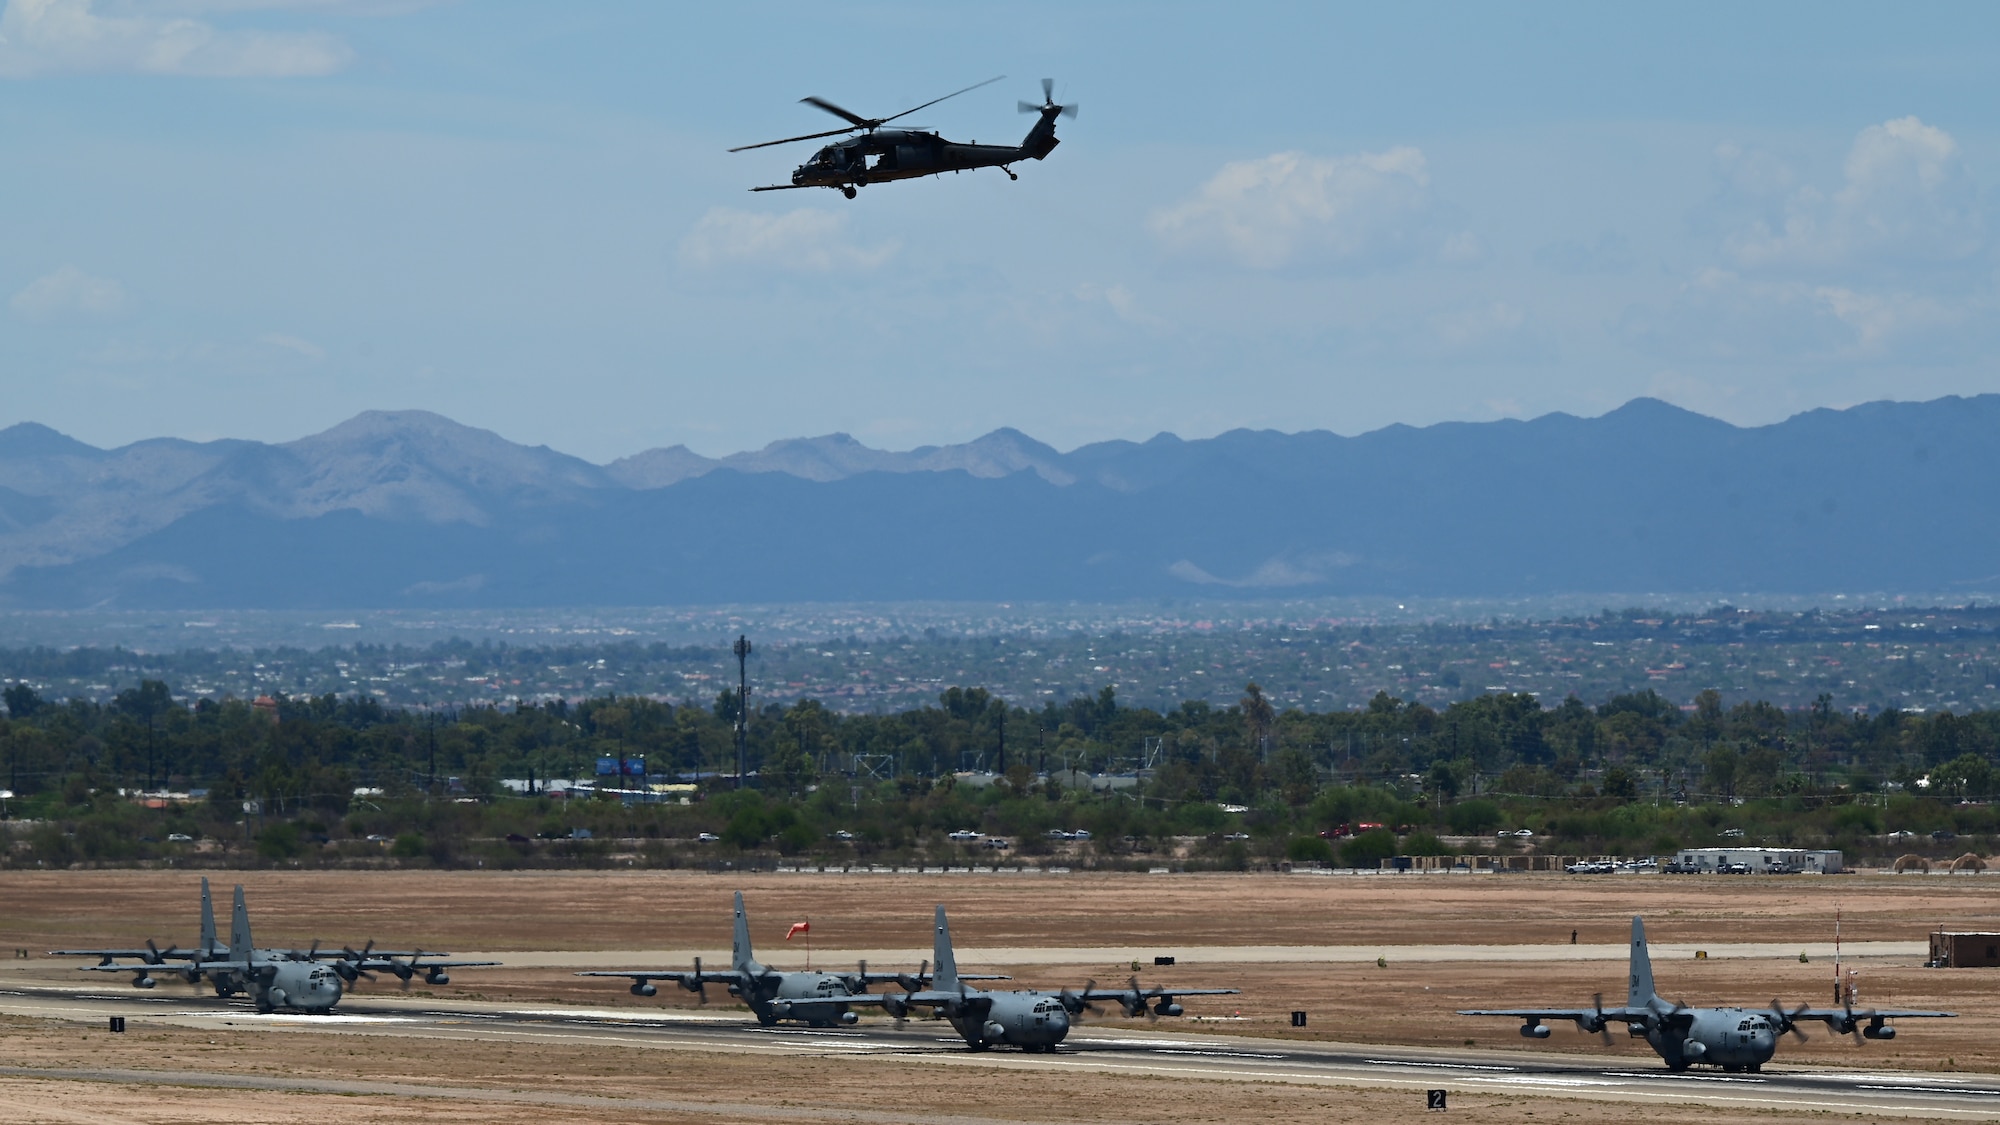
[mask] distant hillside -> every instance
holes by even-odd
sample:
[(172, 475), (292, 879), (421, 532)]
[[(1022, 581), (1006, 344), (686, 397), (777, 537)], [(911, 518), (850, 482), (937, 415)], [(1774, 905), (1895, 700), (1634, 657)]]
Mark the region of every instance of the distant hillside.
[(1601, 417), (1391, 427), (1352, 438), (1321, 432), (1234, 431), (1211, 439), (1101, 443), (1062, 453), (1009, 429), (960, 445), (885, 453), (841, 435), (787, 441), (715, 461), (674, 446), (600, 466), (421, 412), (371, 413), (292, 443), (151, 441), (103, 451), (30, 423), (0, 432), (0, 605), (258, 608), (635, 604), (917, 598), (1104, 600), (1196, 593), (1478, 595), (1591, 591), (1992, 589), (2000, 574), (2000, 395), (1813, 411), (1772, 426), (1742, 429), (1644, 398)]

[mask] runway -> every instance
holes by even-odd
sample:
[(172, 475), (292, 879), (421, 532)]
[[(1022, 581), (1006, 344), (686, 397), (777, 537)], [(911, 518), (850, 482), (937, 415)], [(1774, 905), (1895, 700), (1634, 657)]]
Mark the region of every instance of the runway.
[[(1082, 1026), (1052, 1055), (1030, 1055), (1004, 1049), (974, 1054), (941, 1023), (913, 1020), (899, 1029), (885, 1021), (836, 1030), (760, 1026), (741, 1014), (554, 1007), (360, 996), (345, 999), (334, 1016), (260, 1015), (241, 1002), (85, 987), (17, 986), (0, 989), (0, 1014), (102, 1025), (106, 1016), (124, 1015), (131, 1030), (261, 1028), (284, 1034), (397, 1036), (501, 1042), (603, 1045), (645, 1050), (783, 1055), (952, 1067), (1063, 1069), (1147, 1077), (1423, 1089), (1608, 1101), (1961, 1119), (2000, 1118), (2000, 1076), (1785, 1066), (1783, 1053), (1760, 1075), (1728, 1075), (1713, 1071), (1671, 1074), (1657, 1063), (1621, 1056), (1609, 1061), (1580, 1054), (1431, 1049), (1246, 1038), (1200, 1031), (1200, 1025), (1163, 1022), (1157, 1030)], [(133, 1069), (111, 1049), (93, 1052), (94, 1069), (0, 1068), (0, 1074), (115, 1082), (164, 1083), (331, 1091), (327, 1080)], [(412, 1087), (408, 1096), (464, 1097), (447, 1087)]]

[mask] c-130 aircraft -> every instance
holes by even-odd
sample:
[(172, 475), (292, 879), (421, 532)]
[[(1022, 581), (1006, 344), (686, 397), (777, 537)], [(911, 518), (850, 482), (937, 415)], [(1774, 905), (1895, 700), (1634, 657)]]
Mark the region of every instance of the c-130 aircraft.
[[(746, 1003), (761, 1024), (771, 1026), (782, 1020), (796, 1020), (816, 1028), (855, 1024), (859, 1018), (851, 1006), (887, 1004), (889, 997), (868, 992), (872, 983), (896, 982), (909, 991), (923, 988), (929, 977), (923, 968), (916, 975), (870, 972), (863, 961), (853, 973), (777, 970), (759, 963), (754, 956), (742, 892), (735, 892), (731, 969), (707, 972), (696, 957), (692, 971), (643, 969), (578, 972), (578, 976), (630, 978), (631, 988), (633, 995), (651, 997), (658, 992), (653, 980), (669, 980), (706, 1001), (706, 984), (725, 984), (730, 994)], [(964, 979), (989, 980), (1005, 977), (971, 976)]]
[[(340, 1000), (342, 981), (351, 986), (361, 977), (387, 971), (400, 978), (405, 989), (419, 972), (430, 985), (448, 984), (447, 968), (496, 965), (490, 961), (439, 960), (449, 954), (432, 954), (427, 962), (422, 951), (376, 951), (371, 941), (359, 954), (350, 948), (329, 950), (263, 949), (254, 947), (242, 885), (235, 886), (230, 941), (225, 945), (218, 938), (208, 878), (201, 878), (199, 944), (189, 951), (172, 944), (162, 951), (150, 939), (144, 949), (51, 950), (51, 956), (96, 956), (100, 963), (82, 967), (82, 971), (132, 973), (134, 988), (151, 989), (157, 973), (173, 973), (194, 986), (206, 975), (219, 998), (247, 992), (262, 1012), (284, 1007), (317, 1012), (327, 1012)], [(118, 963), (118, 957), (136, 957), (138, 963)]]
[(900, 1021), (911, 1005), (926, 1005), (949, 1021), (973, 1052), (1000, 1044), (1017, 1046), (1028, 1052), (1053, 1052), (1070, 1031), (1071, 1019), (1099, 1000), (1117, 1001), (1126, 1016), (1179, 1016), (1183, 1011), (1176, 996), (1236, 994), (1237, 989), (1141, 989), (1134, 978), (1131, 988), (1101, 990), (1089, 985), (1078, 993), (1065, 989), (1055, 992), (1035, 990), (987, 991), (965, 986), (967, 978), (958, 974), (945, 906), (937, 905), (934, 924), (935, 979), (929, 989), (885, 998), (884, 1008)]
[(1543, 1020), (1571, 1020), (1583, 1031), (1599, 1034), (1607, 1046), (1611, 1041), (1609, 1025), (1624, 1022), (1633, 1038), (1643, 1036), (1672, 1070), (1681, 1071), (1698, 1062), (1718, 1066), (1726, 1072), (1756, 1072), (1775, 1055), (1778, 1035), (1789, 1033), (1802, 1042), (1806, 1037), (1796, 1024), (1807, 1021), (1821, 1021), (1837, 1033), (1853, 1035), (1857, 1041), (1894, 1039), (1897, 1030), (1885, 1021), (1898, 1018), (1952, 1018), (1956, 1014), (1942, 1011), (1854, 1008), (1851, 1000), (1841, 1008), (1819, 1009), (1806, 1005), (1787, 1011), (1776, 998), (1767, 1009), (1728, 1007), (1691, 1007), (1663, 1000), (1656, 992), (1641, 916), (1632, 919), (1628, 1001), (1624, 1007), (1604, 1008), (1600, 993), (1593, 1008), (1541, 1008), (1459, 1011), (1460, 1015), (1522, 1018), (1521, 1035), (1545, 1040), (1551, 1031)]

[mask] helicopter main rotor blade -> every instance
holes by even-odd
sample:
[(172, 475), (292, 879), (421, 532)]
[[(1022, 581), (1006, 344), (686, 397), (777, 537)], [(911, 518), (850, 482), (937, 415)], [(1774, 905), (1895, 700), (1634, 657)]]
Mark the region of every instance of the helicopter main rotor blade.
[(903, 117), (948, 99), (981, 87), (1003, 80), (1005, 76), (1001, 75), (984, 81), (932, 100), (897, 114), (874, 123), (876, 125), (885, 124)]
[(809, 104), (848, 121), (857, 128), (870, 128), (880, 123), (859, 116), (835, 104), (815, 96), (810, 96), (800, 99), (802, 103)]
[(1040, 81), (1045, 95), (1045, 101), (1052, 103), (1053, 79), (1045, 77)]
[(777, 140), (732, 148), (727, 151), (734, 153), (785, 144), (846, 134), (854, 132), (854, 128), (848, 128), (803, 135)]

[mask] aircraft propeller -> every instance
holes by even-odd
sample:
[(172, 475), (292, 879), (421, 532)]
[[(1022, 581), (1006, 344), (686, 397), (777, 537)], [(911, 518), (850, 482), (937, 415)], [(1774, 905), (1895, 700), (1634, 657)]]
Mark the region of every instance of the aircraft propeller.
[(147, 939), (146, 943), (149, 953), (141, 960), (150, 965), (164, 965), (165, 961), (174, 957), (178, 951), (178, 945), (171, 943), (164, 952), (159, 950), (152, 939)]
[(1595, 1012), (1593, 1023), (1593, 1028), (1599, 1035), (1602, 1043), (1606, 1046), (1611, 1046), (1613, 1038), (1608, 1028), (1603, 1008), (1603, 994), (1600, 992), (1593, 995), (1593, 1005)]
[(1065, 1009), (1073, 1016), (1080, 1016), (1086, 1011), (1093, 1015), (1101, 1015), (1101, 1009), (1088, 999), (1089, 993), (1095, 990), (1097, 982), (1093, 979), (1087, 982), (1082, 993), (1073, 993), (1066, 987), (1059, 992), (1059, 999)]
[(1809, 1038), (1795, 1023), (1797, 1017), (1809, 1009), (1810, 1004), (1802, 1004), (1787, 1014), (1779, 1000), (1774, 997), (1769, 1013), (1774, 1027), (1779, 1033), (1790, 1033), (1799, 1043), (1807, 1042)]
[(1063, 116), (1075, 119), (1079, 110), (1078, 104), (1074, 103), (1060, 106), (1053, 102), (1052, 94), (1054, 82), (1052, 78), (1045, 78), (1041, 80), (1045, 101), (1041, 104), (1030, 103), (1023, 100), (1017, 102), (1018, 111), (1022, 113), (1038, 113), (1050, 108), (1055, 108)]
[(335, 972), (351, 985), (355, 984), (358, 978), (364, 977), (372, 983), (377, 979), (374, 973), (361, 968), (368, 958), (372, 950), (373, 942), (372, 937), (364, 946), (363, 950), (358, 953), (349, 946), (342, 946), (343, 958), (334, 962), (333, 967)]
[(705, 989), (706, 982), (702, 975), (701, 958), (698, 956), (694, 958), (695, 991), (698, 998), (698, 1004), (704, 1005), (708, 1002)]
[(1861, 1027), (1854, 1015), (1851, 1000), (1843, 1001), (1844, 1018), (1840, 1029), (1850, 1034), (1857, 1046), (1862, 1045), (1864, 1037)]
[(896, 982), (907, 992), (922, 991), (927, 986), (929, 974), (929, 962), (927, 958), (920, 962), (920, 969), (914, 978), (899, 974)]

